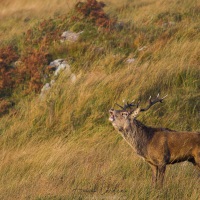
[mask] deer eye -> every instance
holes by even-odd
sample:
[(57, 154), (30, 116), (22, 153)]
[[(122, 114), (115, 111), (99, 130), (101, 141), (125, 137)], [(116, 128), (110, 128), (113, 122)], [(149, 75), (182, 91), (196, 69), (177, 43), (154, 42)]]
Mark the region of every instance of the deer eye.
[(113, 109), (110, 109), (109, 111), (110, 115), (113, 115), (114, 113)]
[(121, 115), (125, 118), (127, 118), (128, 114), (127, 112), (122, 112)]

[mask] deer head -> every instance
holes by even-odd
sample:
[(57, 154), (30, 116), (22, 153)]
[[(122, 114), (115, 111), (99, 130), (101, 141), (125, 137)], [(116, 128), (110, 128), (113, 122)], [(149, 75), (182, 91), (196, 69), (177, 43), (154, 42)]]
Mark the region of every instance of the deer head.
[[(164, 98), (168, 97), (167, 96), (167, 95), (162, 98), (159, 98), (159, 93), (156, 98), (152, 100), (151, 96), (150, 95), (148, 106), (144, 108), (142, 108), (139, 106), (140, 102), (139, 100), (138, 103), (134, 104), (133, 101), (130, 103), (124, 103), (124, 106), (122, 106), (118, 104), (115, 105), (118, 105), (121, 109), (122, 107), (122, 110), (118, 110), (110, 109), (109, 111), (110, 115), (109, 119), (112, 123), (113, 126), (120, 131), (123, 129), (127, 128), (130, 124), (131, 120), (135, 119), (139, 114), (141, 112), (147, 111), (150, 107), (159, 102), (162, 103)], [(133, 107), (137, 107), (133, 109), (130, 108)]]
[(118, 110), (110, 109), (109, 111), (110, 115), (109, 119), (114, 127), (115, 128), (119, 131), (122, 131), (124, 129), (125, 125), (129, 123), (128, 118), (129, 114), (128, 111), (122, 110)]

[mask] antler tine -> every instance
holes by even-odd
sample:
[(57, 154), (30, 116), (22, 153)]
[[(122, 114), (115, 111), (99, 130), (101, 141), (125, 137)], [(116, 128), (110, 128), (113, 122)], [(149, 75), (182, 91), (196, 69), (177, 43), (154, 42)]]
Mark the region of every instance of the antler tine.
[(138, 108), (138, 104), (139, 103), (135, 104), (134, 103), (135, 100), (132, 100), (131, 103), (129, 103), (127, 102), (126, 108), (130, 108), (134, 106), (137, 106)]
[(165, 99), (168, 95), (166, 95), (161, 99)]
[(125, 109), (130, 108), (134, 106), (138, 106), (138, 104), (136, 104), (132, 103), (136, 100), (131, 101), (131, 103), (128, 102), (128, 100), (125, 104), (125, 99), (123, 100), (124, 106), (122, 106), (116, 103), (115, 104), (124, 110), (127, 110)]
[(117, 103), (115, 103), (116, 105), (123, 109), (125, 108)]
[[(135, 106), (137, 107), (135, 108), (138, 108), (141, 101), (140, 99), (139, 99), (136, 104), (132, 105)], [(132, 113), (135, 109), (132, 109), (130, 112)]]
[(131, 105), (135, 100), (135, 99), (131, 101)]
[(150, 95), (149, 100), (149, 105), (145, 108), (144, 108), (139, 111), (145, 111), (149, 109), (150, 107), (159, 102), (162, 103), (163, 101), (167, 96), (166, 94), (163, 98), (159, 98), (160, 94), (159, 96), (159, 92), (157, 96), (153, 101)]
[(163, 101), (168, 95), (165, 95), (165, 96), (159, 99), (158, 98), (157, 96), (157, 99), (162, 103)]
[(140, 99), (139, 99), (136, 106), (138, 107), (136, 108), (138, 108), (141, 101)]
[(128, 100), (125, 104), (125, 98), (123, 101), (124, 105), (123, 109), (124, 108), (125, 110), (128, 104)]
[(127, 106), (134, 106), (136, 105), (132, 103), (136, 100), (132, 100), (130, 104), (127, 102)]

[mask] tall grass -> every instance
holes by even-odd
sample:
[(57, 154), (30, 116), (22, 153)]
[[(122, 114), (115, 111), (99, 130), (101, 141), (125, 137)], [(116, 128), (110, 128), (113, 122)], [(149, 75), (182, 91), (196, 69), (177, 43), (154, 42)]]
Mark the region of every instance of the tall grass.
[[(114, 16), (118, 15), (119, 20), (127, 23), (125, 29), (110, 35), (94, 28), (86, 27), (91, 38), (86, 35), (76, 44), (55, 45), (50, 48), (54, 56), (64, 56), (69, 58), (72, 69), (76, 74), (76, 82), (71, 82), (69, 74), (61, 74), (55, 84), (45, 98), (41, 100), (38, 96), (34, 95), (21, 99), (15, 108), (15, 112), (0, 119), (0, 154), (1, 159), (0, 170), (0, 199), (7, 199), (157, 199), (200, 199), (200, 188), (198, 174), (192, 165), (185, 163), (168, 167), (164, 187), (160, 190), (151, 187), (151, 170), (144, 161), (139, 158), (112, 127), (108, 121), (108, 110), (115, 105), (115, 102), (121, 103), (123, 99), (129, 100), (141, 98), (141, 104), (145, 105), (146, 101), (150, 95), (155, 95), (159, 92), (163, 95), (168, 94), (167, 98), (163, 104), (157, 105), (143, 115), (139, 116), (139, 120), (148, 125), (166, 127), (178, 130), (199, 131), (200, 94), (199, 51), (200, 47), (199, 34), (196, 30), (199, 15), (193, 8), (198, 9), (197, 1), (183, 1), (180, 5), (180, 1), (128, 1), (124, 2), (113, 0), (108, 2), (106, 10)], [(176, 22), (175, 27), (169, 27), (163, 30), (162, 24), (174, 19), (172, 15), (167, 13), (181, 13), (182, 20)], [(48, 8), (45, 1), (41, 4), (35, 1), (35, 7), (32, 13), (33, 19), (38, 19), (41, 15), (35, 16), (40, 9), (43, 11)], [(57, 8), (56, 1), (52, 1), (51, 9), (57, 13), (62, 6), (63, 11), (67, 2), (61, 1)], [(15, 8), (16, 12), (24, 6), (25, 11), (32, 4), (21, 1)], [(128, 64), (125, 59), (135, 57), (135, 62)], [(103, 46), (103, 51), (95, 55), (95, 49)], [(146, 50), (139, 52), (138, 47), (147, 46)], [(124, 38), (133, 45), (127, 46), (124, 42)], [(4, 9), (14, 6), (8, 3)], [(43, 13), (45, 18), (48, 15)]]
[(18, 36), (32, 27), (38, 22), (38, 19), (43, 19), (55, 16), (64, 14), (70, 11), (73, 7), (77, 0), (68, 1), (54, 0), (50, 2), (47, 0), (42, 1), (38, 0), (30, 1), (32, 0), (9, 0), (7, 1), (1, 1), (0, 3), (1, 7), (0, 12), (0, 40), (1, 42), (5, 40), (15, 40)]

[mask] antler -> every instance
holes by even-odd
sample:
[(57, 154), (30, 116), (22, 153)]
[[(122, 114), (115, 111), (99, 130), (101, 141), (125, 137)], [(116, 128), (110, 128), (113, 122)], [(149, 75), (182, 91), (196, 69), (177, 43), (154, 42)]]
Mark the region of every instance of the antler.
[(141, 108), (140, 112), (141, 111), (145, 111), (149, 109), (150, 107), (159, 102), (162, 103), (163, 101), (167, 96), (166, 94), (163, 98), (159, 98), (159, 92), (157, 96), (153, 101), (151, 96), (150, 95), (149, 100), (149, 105), (145, 108)]
[[(140, 111), (145, 111), (149, 109), (150, 107), (159, 102), (162, 103), (163, 101), (167, 96), (166, 94), (163, 98), (159, 98), (159, 92), (157, 96), (153, 101), (151, 96), (150, 95), (149, 100), (149, 105), (145, 108), (141, 108)], [(116, 103), (115, 104), (124, 110), (128, 109), (126, 108), (132, 108), (130, 107), (136, 106), (138, 108), (140, 103), (140, 99), (137, 103), (134, 104), (133, 102), (136, 100), (134, 100), (130, 103), (126, 102), (125, 104), (125, 100), (123, 100), (124, 106), (122, 106)]]
[(128, 109), (126, 108), (132, 108), (130, 107), (137, 106), (138, 108), (139, 103), (136, 104), (132, 103), (136, 100), (134, 100), (130, 103), (128, 103), (128, 100), (125, 104), (125, 100), (123, 100), (124, 106), (122, 106), (116, 103), (115, 104), (124, 110)]

